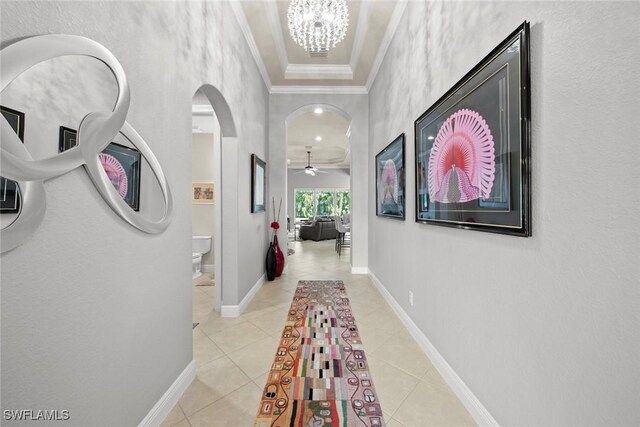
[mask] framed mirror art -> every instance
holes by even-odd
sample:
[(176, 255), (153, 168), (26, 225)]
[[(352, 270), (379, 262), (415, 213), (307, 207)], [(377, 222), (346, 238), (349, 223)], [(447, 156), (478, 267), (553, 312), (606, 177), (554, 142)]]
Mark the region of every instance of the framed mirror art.
[(415, 122), (416, 221), (424, 223), (527, 237), (531, 235), (530, 164), (530, 92), (529, 23), (525, 22), (508, 37), (421, 116)]

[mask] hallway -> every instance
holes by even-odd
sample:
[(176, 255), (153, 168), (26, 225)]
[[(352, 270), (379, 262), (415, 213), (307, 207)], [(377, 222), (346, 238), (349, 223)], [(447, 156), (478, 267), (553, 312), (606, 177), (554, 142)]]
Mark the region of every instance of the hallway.
[(339, 257), (334, 253), (334, 240), (320, 241), (288, 242), (295, 253), (288, 258), (288, 265), (281, 277), (264, 284), (243, 315), (237, 318), (221, 318), (215, 311), (203, 318), (193, 331), (194, 353), (197, 377), (165, 420), (161, 426), (252, 426), (261, 394), (298, 280), (305, 279), (335, 279), (344, 280), (370, 365), (374, 383), (379, 394), (387, 426), (462, 425), (475, 425), (469, 414), (452, 392), (366, 275), (351, 275), (348, 252)]

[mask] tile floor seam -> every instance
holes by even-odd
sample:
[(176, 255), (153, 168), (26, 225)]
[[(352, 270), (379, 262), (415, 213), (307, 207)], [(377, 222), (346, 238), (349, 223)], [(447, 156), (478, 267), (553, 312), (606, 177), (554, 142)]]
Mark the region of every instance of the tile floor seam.
[[(390, 421), (394, 421), (402, 427), (407, 427), (406, 425), (396, 419), (392, 416)], [(387, 420), (384, 421), (388, 422)]]
[[(417, 388), (420, 383), (420, 379), (407, 394), (402, 400), (397, 407), (393, 412), (391, 415), (391, 418), (395, 417), (394, 416), (402, 406), (403, 404), (409, 397)], [(400, 422), (401, 425), (405, 425), (404, 424)]]
[[(190, 415), (187, 416), (187, 418), (192, 417), (210, 406), (218, 402), (246, 385), (252, 382), (252, 381), (248, 376), (246, 377), (250, 379), (248, 381), (243, 383), (238, 387), (221, 396), (203, 407), (199, 409)], [(240, 368), (236, 365), (236, 367)]]
[[(269, 336), (272, 336), (272, 335), (271, 333), (263, 329), (258, 325), (254, 323), (247, 319), (247, 322), (251, 323), (253, 325)], [(286, 321), (286, 316), (284, 320), (283, 319), (283, 324), (285, 319)], [(275, 337), (275, 335), (273, 335), (273, 336)]]
[(175, 423), (171, 426), (174, 426), (178, 424), (184, 420), (186, 420), (189, 426), (192, 427), (187, 415), (179, 401), (177, 403), (181, 411), (184, 416), (184, 418), (177, 423)]
[(422, 376), (416, 376), (416, 375), (409, 372), (401, 367), (398, 366), (394, 363), (389, 361), (385, 361), (389, 364), (394, 367), (411, 376), (419, 381), (421, 381), (423, 376), (427, 373), (429, 369), (425, 370), (422, 374)]

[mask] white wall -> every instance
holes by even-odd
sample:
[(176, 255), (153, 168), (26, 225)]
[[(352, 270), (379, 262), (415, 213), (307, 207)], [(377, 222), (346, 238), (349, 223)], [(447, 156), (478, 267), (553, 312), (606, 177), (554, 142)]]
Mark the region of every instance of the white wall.
[[(267, 246), (266, 220), (249, 214), (249, 154), (253, 152), (266, 157), (268, 95), (229, 3), (73, 1), (12, 2), (3, 0), (0, 20), (2, 45), (25, 36), (53, 33), (79, 34), (100, 42), (118, 58), (128, 76), (132, 100), (127, 120), (145, 139), (161, 163), (174, 195), (175, 217), (166, 232), (149, 236), (124, 223), (102, 200), (82, 168), (46, 182), (47, 209), (44, 221), (30, 241), (1, 257), (1, 355), (2, 409), (69, 409), (72, 425), (136, 426), (192, 360), (191, 303), (191, 108), (193, 93), (205, 82), (217, 87), (228, 102), (239, 135), (224, 146), (225, 185), (234, 184), (234, 190), (226, 191), (228, 215), (235, 215), (240, 225), (234, 238), (238, 245), (228, 258), (243, 269), (228, 272), (235, 279), (225, 284), (225, 302), (237, 304), (263, 273), (263, 259)], [(46, 98), (55, 84), (46, 80), (33, 82), (33, 93)], [(36, 115), (28, 113), (26, 123), (36, 124)], [(83, 74), (78, 85), (95, 77)], [(49, 143), (57, 144), (57, 133)], [(58, 119), (52, 111), (49, 120)]]
[[(352, 224), (351, 229), (352, 239), (351, 258), (352, 267), (359, 271), (366, 270), (368, 257), (367, 253), (369, 245), (368, 240), (367, 212), (369, 201), (367, 178), (369, 174), (368, 117), (367, 95), (349, 94), (271, 94), (269, 112), (269, 186), (270, 196), (275, 196), (276, 203), (282, 196), (284, 206), (288, 206), (287, 193), (287, 166), (286, 121), (293, 115), (310, 106), (321, 105), (351, 118), (350, 152), (351, 156), (351, 196)], [(281, 227), (278, 237), (280, 241), (286, 241), (286, 227)], [(267, 211), (271, 210), (269, 204)]]
[[(532, 165), (533, 237), (527, 239), (414, 223), (415, 200), (407, 197), (408, 219), (403, 222), (376, 217), (373, 196), (369, 200), (369, 267), (498, 422), (503, 425), (640, 425), (640, 368), (640, 297), (640, 228), (637, 218), (640, 147), (638, 143), (640, 103), (638, 73), (640, 69), (639, 4), (630, 2), (410, 2), (369, 95), (369, 162), (392, 138), (405, 131), (407, 138), (407, 164), (414, 163), (414, 120), (524, 20), (531, 20), (532, 98)], [(413, 167), (407, 169), (407, 194), (415, 194)], [(374, 170), (369, 170), (369, 194), (374, 194)], [(408, 290), (414, 291), (415, 307), (408, 304)]]
[(326, 189), (330, 188), (349, 189), (350, 185), (350, 175), (348, 169), (326, 169), (321, 169), (327, 173), (319, 173), (314, 176), (302, 173), (300, 169), (289, 169), (287, 175), (287, 215), (291, 218), (292, 226), (295, 219), (295, 189)]
[[(214, 160), (214, 134), (204, 133), (194, 133), (192, 139), (192, 183), (214, 183), (215, 179), (214, 169), (216, 166)], [(214, 241), (215, 237), (214, 228), (214, 204), (192, 204), (192, 235), (201, 235), (212, 236), (212, 244), (211, 251), (203, 256), (203, 265), (212, 266), (214, 263)], [(210, 120), (215, 120), (212, 116)]]

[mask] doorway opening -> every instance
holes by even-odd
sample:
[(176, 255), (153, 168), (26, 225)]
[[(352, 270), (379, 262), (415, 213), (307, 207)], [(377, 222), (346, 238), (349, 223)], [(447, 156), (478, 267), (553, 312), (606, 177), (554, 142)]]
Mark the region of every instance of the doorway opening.
[(351, 196), (353, 187), (351, 176), (351, 117), (340, 109), (328, 104), (309, 104), (294, 111), (286, 118), (287, 174), (287, 213), (290, 220), (289, 234), (293, 241), (301, 239), (315, 241), (337, 239), (339, 230), (344, 225), (350, 228), (351, 214)]
[[(204, 318), (214, 310), (219, 313), (224, 302), (225, 273), (224, 262), (224, 247), (228, 244), (223, 233), (224, 211), (222, 202), (224, 194), (222, 147), (223, 141), (234, 142), (237, 135), (234, 121), (228, 103), (218, 89), (211, 85), (205, 83), (192, 96), (192, 258), (193, 312), (194, 324), (200, 317)], [(196, 276), (204, 278), (197, 281)]]

